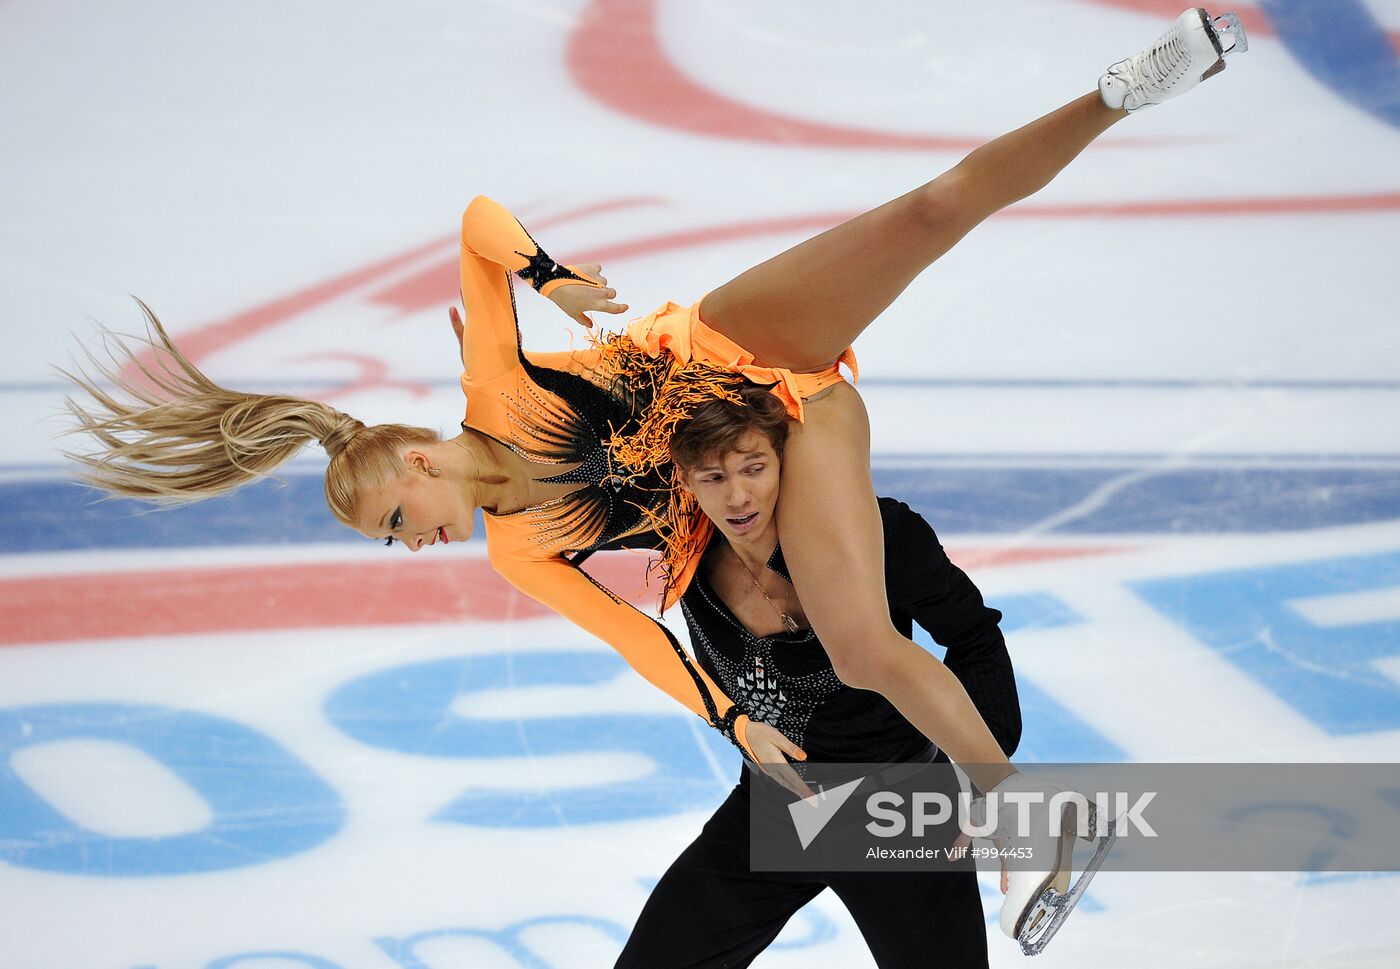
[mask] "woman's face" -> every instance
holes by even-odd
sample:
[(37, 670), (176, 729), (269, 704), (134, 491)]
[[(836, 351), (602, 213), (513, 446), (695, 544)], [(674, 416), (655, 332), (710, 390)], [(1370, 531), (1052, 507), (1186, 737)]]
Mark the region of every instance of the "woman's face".
[(475, 509), (462, 485), (445, 474), (431, 475), (428, 469), (435, 466), (421, 451), (410, 451), (405, 456), (405, 472), (383, 486), (366, 489), (359, 497), (360, 516), (356, 529), (369, 537), (404, 544), (411, 552), (433, 545), (467, 540), (472, 535)]
[(706, 458), (699, 466), (681, 470), (680, 477), (682, 485), (695, 496), (702, 510), (733, 545), (754, 545), (760, 547), (777, 539), (775, 512), (780, 480), (780, 460), (767, 436), (760, 431), (752, 431), (739, 440), (734, 450)]

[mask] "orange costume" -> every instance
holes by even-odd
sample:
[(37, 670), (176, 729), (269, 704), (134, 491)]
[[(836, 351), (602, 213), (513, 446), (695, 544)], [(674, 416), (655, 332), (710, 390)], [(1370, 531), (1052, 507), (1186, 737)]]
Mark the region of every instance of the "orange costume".
[[(521, 348), (510, 275), (518, 275), (545, 295), (561, 284), (599, 284), (572, 269), (554, 264), (503, 206), (478, 196), (463, 215), (460, 272), (465, 318), (462, 386), (468, 397), (465, 427), (490, 436), (547, 473), (533, 480), (544, 486), (578, 486), (554, 498), (508, 514), (484, 513), (489, 558), (496, 570), (521, 591), (612, 645), (637, 672), (728, 736), (752, 757), (743, 736), (747, 717), (692, 660), (667, 629), (588, 577), (565, 554), (624, 547), (664, 548), (662, 608), (674, 602), (687, 587), (713, 528), (689, 495), (675, 485), (667, 447), (671, 431), (697, 405), (720, 395), (738, 399), (734, 390), (746, 380), (769, 385), (795, 419), (802, 418), (802, 400), (843, 379), (835, 365), (819, 374), (753, 366), (753, 356), (699, 319), (698, 304), (685, 308), (669, 303), (610, 338), (581, 351), (536, 354)], [(849, 350), (841, 359), (855, 370)]]

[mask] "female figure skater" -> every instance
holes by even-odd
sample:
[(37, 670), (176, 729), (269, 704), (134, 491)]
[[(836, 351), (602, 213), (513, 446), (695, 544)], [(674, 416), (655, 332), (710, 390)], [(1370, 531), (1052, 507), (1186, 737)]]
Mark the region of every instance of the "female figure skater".
[[(515, 586), (613, 645), (634, 668), (761, 761), (781, 758), (749, 740), (748, 718), (661, 626), (589, 579), (565, 554), (636, 543), (665, 545), (665, 603), (684, 591), (708, 534), (691, 498), (674, 490), (667, 449), (670, 429), (703, 400), (732, 395), (745, 378), (770, 386), (799, 423), (788, 441), (778, 520), (786, 561), (807, 613), (844, 684), (880, 693), (987, 792), (1015, 773), (955, 676), (893, 629), (886, 604), (880, 520), (869, 473), (869, 427), (860, 398), (836, 370), (856, 336), (923, 270), (984, 218), (1043, 187), (1096, 137), (1131, 111), (1178, 95), (1222, 67), (1224, 50), (1245, 48), (1237, 22), (1190, 9), (1149, 49), (1112, 66), (1092, 93), (978, 149), (943, 176), (743, 273), (688, 309), (668, 304), (602, 345), (577, 353), (533, 354), (520, 349), (509, 276), (520, 276), (577, 318), (590, 311), (623, 312), (602, 277), (556, 265), (503, 208), (483, 198), (472, 202), (463, 219), (461, 282), (467, 317), (463, 385), (469, 397), (463, 433), (445, 442), (430, 430), (399, 425), (368, 426), (325, 405), (294, 398), (236, 393), (215, 385), (179, 354), (152, 316), (166, 363), (137, 381), (103, 370), (125, 393), (111, 394), (89, 378), (74, 377), (91, 400), (68, 403), (99, 451), (82, 457), (88, 481), (112, 493), (161, 501), (192, 501), (226, 492), (271, 471), (312, 439), (327, 451), (327, 500), (337, 519), (369, 536), (420, 547), (469, 537), (473, 511), (483, 509), (492, 564)], [(1016, 874), (1004, 908), (1004, 927), (1017, 936), (1026, 927), (1047, 880)]]
[[(765, 722), (782, 732), (775, 740), (787, 757), (818, 763), (925, 763), (947, 759), (880, 694), (851, 688), (838, 680), (786, 573), (776, 514), (781, 492), (780, 467), (789, 421), (781, 403), (759, 386), (741, 389), (742, 405), (720, 400), (705, 404), (673, 435), (671, 448), (679, 480), (716, 528), (680, 601), (699, 665), (754, 717), (751, 739)], [(618, 969), (711, 969), (747, 966), (775, 937), (794, 913), (829, 886), (847, 906), (881, 969), (912, 969), (936, 962), (943, 967), (987, 967), (987, 945), (979, 891), (972, 865), (920, 871), (848, 872), (771, 872), (750, 870), (751, 787), (771, 782), (745, 767), (741, 781), (655, 886), (617, 963)], [(900, 634), (908, 637), (914, 620), (948, 649), (944, 663), (963, 685), (1000, 748), (1009, 757), (1019, 741), (1021, 724), (1014, 677), (996, 611), (986, 606), (974, 583), (950, 561), (926, 521), (899, 501), (880, 497), (887, 607)]]

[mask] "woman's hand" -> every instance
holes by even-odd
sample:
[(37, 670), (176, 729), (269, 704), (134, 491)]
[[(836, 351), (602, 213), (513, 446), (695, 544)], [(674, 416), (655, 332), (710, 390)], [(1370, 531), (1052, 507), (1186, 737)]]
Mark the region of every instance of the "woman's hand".
[[(1000, 888), (1003, 895), (1007, 894), (1009, 887), (1009, 871), (1007, 867), (1004, 841), (999, 838), (989, 838), (998, 851), (1001, 869), (1000, 880)], [(960, 833), (949, 850), (949, 857), (958, 858), (965, 857), (974, 839), (965, 833)]]
[(765, 723), (750, 719), (744, 728), (744, 739), (765, 774), (777, 781), (801, 798), (812, 797), (813, 793), (789, 764), (788, 758), (801, 761), (806, 759), (806, 754), (777, 729)]
[(449, 308), (449, 316), (451, 325), (456, 338), (459, 351), (459, 356), (464, 353), (464, 325), (457, 308), (454, 306)]
[(586, 314), (592, 312), (619, 314), (626, 312), (629, 306), (611, 301), (617, 295), (615, 290), (607, 287), (607, 280), (601, 273), (601, 266), (597, 264), (583, 264), (572, 268), (602, 284), (602, 288), (576, 283), (563, 283), (550, 290), (547, 296), (569, 316), (584, 326), (591, 329), (594, 323)]

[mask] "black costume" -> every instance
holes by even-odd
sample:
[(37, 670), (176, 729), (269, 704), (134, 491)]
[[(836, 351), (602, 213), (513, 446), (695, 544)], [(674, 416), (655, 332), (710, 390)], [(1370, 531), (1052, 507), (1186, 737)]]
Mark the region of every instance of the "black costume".
[[(975, 871), (786, 873), (752, 872), (749, 867), (749, 798), (752, 773), (746, 766), (739, 784), (660, 880), (644, 908), (617, 965), (618, 969), (713, 969), (748, 966), (800, 907), (830, 886), (855, 918), (880, 968), (986, 967), (986, 935)], [(810, 762), (895, 763), (947, 759), (881, 695), (841, 684), (813, 631), (757, 637), (742, 626), (710, 587), (702, 568), (681, 600), (699, 665), (754, 719), (769, 723), (806, 751)], [(957, 675), (1003, 750), (1010, 756), (1019, 742), (1021, 723), (1013, 672), (998, 624), (1001, 613), (986, 606), (978, 589), (948, 558), (928, 522), (899, 501), (880, 498), (884, 530), (886, 590), (895, 627), (908, 637), (915, 621), (948, 649), (944, 664)], [(767, 565), (787, 578), (780, 549)]]

